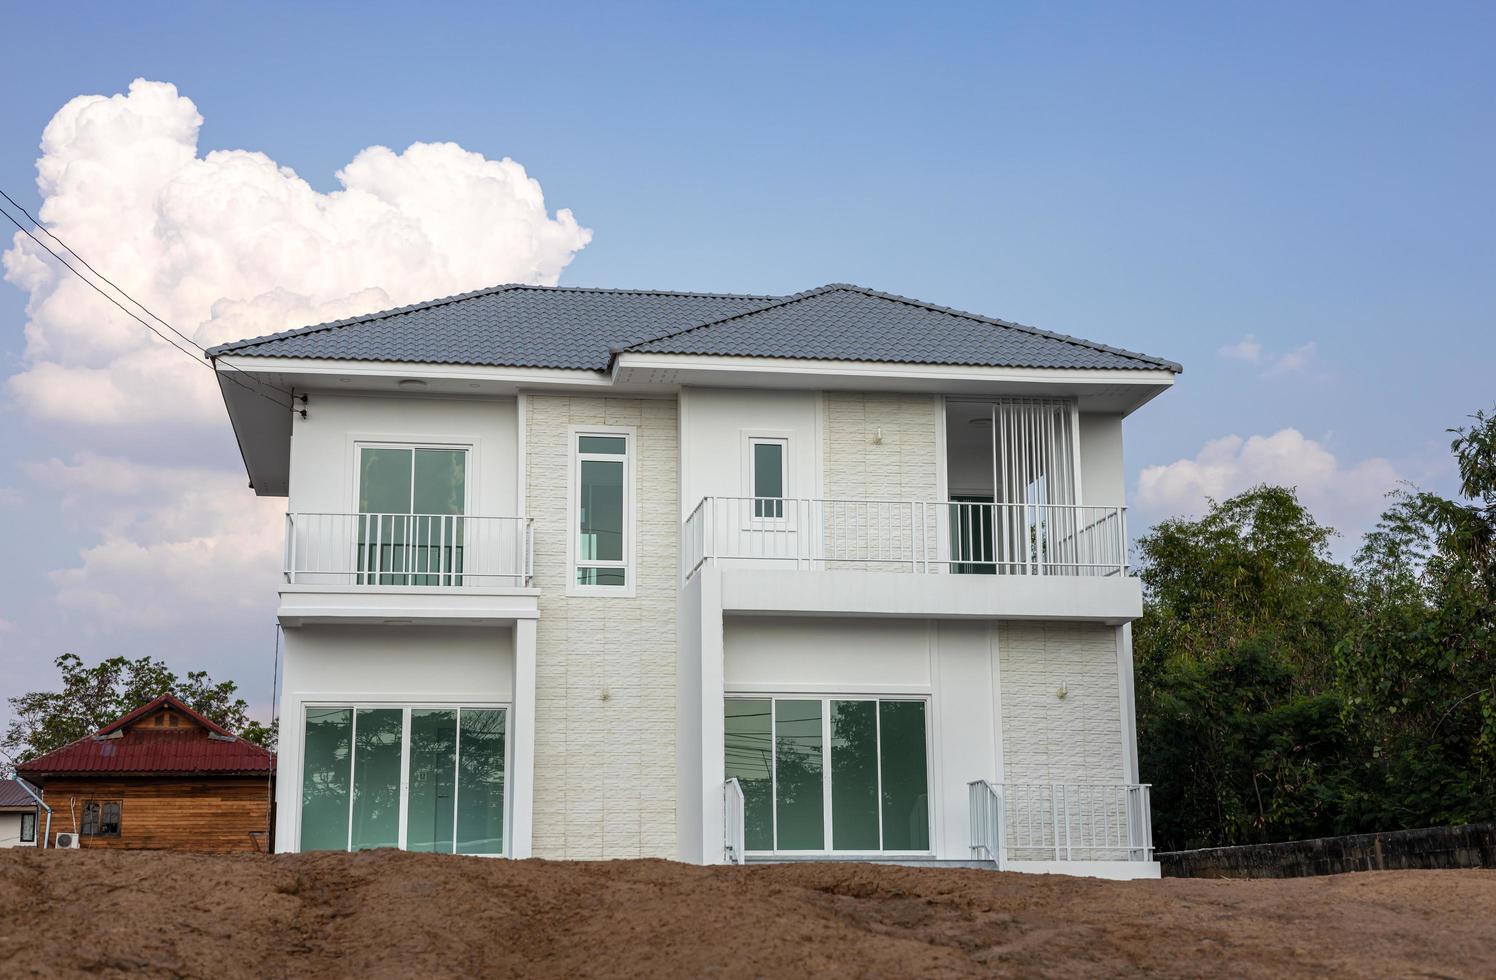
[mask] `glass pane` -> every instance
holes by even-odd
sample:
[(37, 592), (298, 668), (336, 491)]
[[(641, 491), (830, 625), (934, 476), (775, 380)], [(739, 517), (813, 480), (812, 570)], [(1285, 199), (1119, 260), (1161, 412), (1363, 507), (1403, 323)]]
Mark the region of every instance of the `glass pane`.
[(465, 501), (465, 466), (467, 454), (465, 450), (421, 449), (414, 452), (413, 512), (418, 514), (455, 515), (464, 513)]
[(454, 821), (454, 793), (456, 777), (457, 711), (453, 709), (412, 709), (411, 716), (409, 782), (407, 813), (407, 850), (452, 853)]
[(351, 848), (355, 850), (398, 846), (403, 709), (397, 708), (357, 709), (355, 721), (355, 749), (354, 756)]
[(622, 561), (624, 557), (624, 523), (623, 486), (624, 464), (620, 461), (582, 460), (580, 464), (579, 509), (579, 541), (578, 560)]
[(884, 701), (880, 703), (883, 842), (885, 850), (925, 851), (929, 849), (928, 796), (925, 703), (921, 701)]
[(771, 708), (769, 699), (728, 699), (725, 706), (725, 779), (738, 778), (744, 797), (744, 845), (747, 850), (773, 850), (773, 813)]
[(359, 507), (360, 513), (411, 513), (411, 497), (412, 453), (411, 449), (389, 448), (362, 448), (360, 462)]
[(626, 574), (623, 568), (579, 568), (577, 572), (577, 584), (586, 585), (621, 586), (626, 585)]
[(303, 747), (304, 760), (300, 849), (304, 851), (325, 850), (346, 850), (348, 845), (348, 802), (353, 711), (349, 708), (309, 708), (306, 713)]
[(776, 700), (775, 705), (775, 747), (777, 786), (776, 812), (778, 848), (782, 850), (818, 850), (824, 847), (822, 732), (821, 726), (822, 704), (819, 700)]
[(457, 854), (503, 854), (505, 730), (505, 712), (500, 709), (463, 709), (460, 714), (459, 773), (457, 835)]
[(578, 447), (580, 453), (588, 453), (622, 455), (626, 453), (627, 438), (620, 436), (615, 437), (597, 436), (579, 436)]
[(780, 499), (784, 494), (784, 444), (776, 442), (753, 443), (753, 494), (755, 498), (755, 517), (779, 518), (783, 517), (783, 503)]
[(879, 849), (878, 797), (877, 702), (869, 701), (831, 701), (831, 719), (832, 849), (866, 851)]

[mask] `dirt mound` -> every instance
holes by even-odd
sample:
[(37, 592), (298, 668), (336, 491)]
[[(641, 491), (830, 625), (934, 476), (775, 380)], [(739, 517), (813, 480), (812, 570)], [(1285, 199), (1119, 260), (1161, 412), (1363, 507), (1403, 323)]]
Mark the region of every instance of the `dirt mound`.
[(5, 976), (408, 977), (914, 976), (933, 977), (1126, 974), (1272, 976), (1316, 974), (1482, 976), (1496, 975), (1496, 871), (1387, 872), (1291, 880), (1107, 882), (1059, 877), (843, 864), (700, 868), (661, 861), (577, 862), (509, 861), (379, 851), (356, 854), (205, 856), (157, 852), (46, 852), (0, 851), (0, 973)]

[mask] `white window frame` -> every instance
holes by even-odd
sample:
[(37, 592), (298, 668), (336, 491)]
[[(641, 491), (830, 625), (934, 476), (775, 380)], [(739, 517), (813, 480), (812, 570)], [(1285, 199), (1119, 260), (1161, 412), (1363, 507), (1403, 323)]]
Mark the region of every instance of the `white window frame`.
[[(443, 441), (439, 440), (385, 439), (359, 436), (353, 439), (353, 451), (349, 513), (359, 514), (359, 501), (361, 493), (362, 453), (364, 449), (398, 449), (463, 451), (465, 455), (463, 516), (474, 516), (472, 506), (476, 495), (477, 459), (478, 444), (476, 440)], [(412, 470), (412, 481), (414, 477), (414, 464)]]
[[(936, 769), (933, 740), (935, 724), (932, 698), (929, 694), (884, 692), (870, 693), (833, 692), (823, 691), (777, 691), (772, 693), (758, 691), (728, 691), (723, 700), (770, 700), (770, 743), (776, 738), (774, 726), (777, 720), (776, 700), (817, 700), (821, 701), (823, 841), (829, 846), (833, 833), (830, 701), (919, 701), (925, 705), (926, 794), (929, 847), (923, 850), (838, 850), (827, 847), (817, 850), (792, 849), (782, 850), (777, 848), (777, 751), (770, 754), (771, 790), (771, 826), (775, 849), (745, 851), (752, 856), (830, 857), (927, 858), (935, 854), (937, 830), (935, 801)], [(877, 752), (879, 760), (879, 823), (880, 843), (883, 832), (881, 793), (881, 712), (875, 711), (879, 727)]]
[[(793, 505), (792, 460), (791, 455), (792, 441), (790, 433), (773, 431), (744, 431), (742, 472), (745, 484), (743, 495), (749, 499), (747, 508), (745, 529), (766, 528), (780, 529), (788, 526)], [(776, 444), (781, 447), (782, 459), (782, 496), (781, 515), (777, 517), (757, 515), (756, 474), (756, 456), (755, 447), (761, 444)]]
[[(297, 781), (293, 790), (295, 851), (302, 854), (302, 796), (305, 779), (305, 734), (308, 709), (351, 709), (356, 727), (357, 711), (364, 709), (397, 709), (402, 711), (400, 789), (397, 849), (405, 851), (408, 843), (408, 824), (411, 717), (414, 710), (433, 709), (459, 711), (459, 726), (457, 749), (460, 758), (460, 710), (501, 710), (505, 712), (504, 801), (504, 845), (501, 853), (457, 856), (487, 858), (505, 858), (511, 855), (513, 843), (513, 771), (515, 744), (513, 725), (515, 712), (512, 702), (492, 702), (469, 699), (430, 701), (384, 701), (365, 698), (343, 699), (331, 698), (302, 701), (297, 750), (298, 754)], [(350, 836), (353, 800), (351, 779), (353, 760), (350, 756)], [(459, 814), (454, 784), (454, 827)]]
[[(568, 429), (567, 540), (567, 563), (565, 595), (572, 597), (599, 597), (634, 598), (637, 590), (636, 543), (637, 536), (636, 479), (637, 469), (634, 458), (638, 449), (637, 432), (634, 427), (598, 425), (594, 426), (573, 426)], [(580, 470), (582, 461), (618, 461), (620, 457), (614, 454), (582, 453), (579, 448), (579, 439), (585, 436), (622, 437), (626, 440), (623, 460), (624, 558), (620, 561), (589, 560), (583, 563), (578, 559)], [(579, 568), (585, 566), (591, 568), (622, 568), (625, 574), (625, 585), (617, 586), (580, 584), (576, 581)]]

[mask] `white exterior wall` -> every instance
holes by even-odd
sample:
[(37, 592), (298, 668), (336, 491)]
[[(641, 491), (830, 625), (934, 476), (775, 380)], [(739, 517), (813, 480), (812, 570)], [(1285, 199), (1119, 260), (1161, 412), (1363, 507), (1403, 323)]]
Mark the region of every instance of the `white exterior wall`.
[(355, 446), (361, 442), (419, 443), (471, 447), (467, 477), (468, 513), (475, 516), (510, 516), (518, 514), (516, 400), (512, 398), (448, 398), (399, 394), (388, 396), (314, 392), (309, 395), (308, 419), (292, 419), (290, 487), (287, 509), (292, 512), (356, 513), (358, 509), (358, 461)]
[[(539, 857), (581, 859), (676, 856), (676, 718), (677, 647), (676, 594), (679, 574), (678, 427), (676, 400), (525, 395), (526, 508), (535, 525), (535, 584), (540, 588), (536, 667), (534, 854)], [(633, 434), (634, 596), (568, 596), (567, 540), (571, 533), (568, 503), (573, 426), (626, 426)]]
[[(6, 848), (22, 846), (27, 847), (37, 847), (37, 840), (21, 842), (20, 837), (22, 818), (23, 814), (19, 812), (0, 812), (0, 848)], [(44, 832), (45, 824), (45, 816), (40, 810), (35, 832), (37, 838)]]
[(752, 496), (747, 440), (753, 437), (785, 438), (789, 441), (787, 497), (822, 497), (822, 397), (818, 392), (690, 388), (681, 391), (681, 449), (680, 472), (682, 518), (705, 496)]
[[(276, 851), (298, 850), (304, 709), (307, 703), (407, 704), (420, 703), (510, 707), (511, 732), (514, 724), (514, 631), (494, 627), (350, 626), (316, 625), (285, 629), (276, 790), (277, 814)], [(506, 836), (514, 843), (515, 810), (529, 810), (512, 778), (509, 786), (511, 814), (506, 821)], [(516, 753), (511, 737), (510, 755)]]
[(1125, 506), (1125, 472), (1123, 466), (1122, 415), (1081, 413), (1079, 417), (1080, 489), (1082, 503), (1089, 506)]

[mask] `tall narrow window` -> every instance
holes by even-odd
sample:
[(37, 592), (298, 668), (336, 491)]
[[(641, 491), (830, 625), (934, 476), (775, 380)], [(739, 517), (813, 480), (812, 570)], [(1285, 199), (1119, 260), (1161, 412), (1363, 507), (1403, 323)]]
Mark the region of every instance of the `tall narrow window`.
[(362, 447), (359, 453), (358, 584), (407, 585), (461, 585), (462, 560), (466, 534), (465, 520), (467, 451), (460, 448)]
[(35, 812), (23, 812), (21, 816), (20, 842), (25, 843), (34, 843), (36, 839), (36, 822), (37, 816)]
[(575, 560), (575, 583), (582, 586), (623, 587), (628, 586), (628, 517), (630, 505), (628, 461), (629, 438), (616, 434), (580, 434), (576, 441)]
[(784, 517), (784, 498), (786, 490), (787, 441), (783, 439), (751, 438), (750, 442), (751, 480), (752, 495), (754, 499), (753, 512), (755, 518), (780, 519)]

